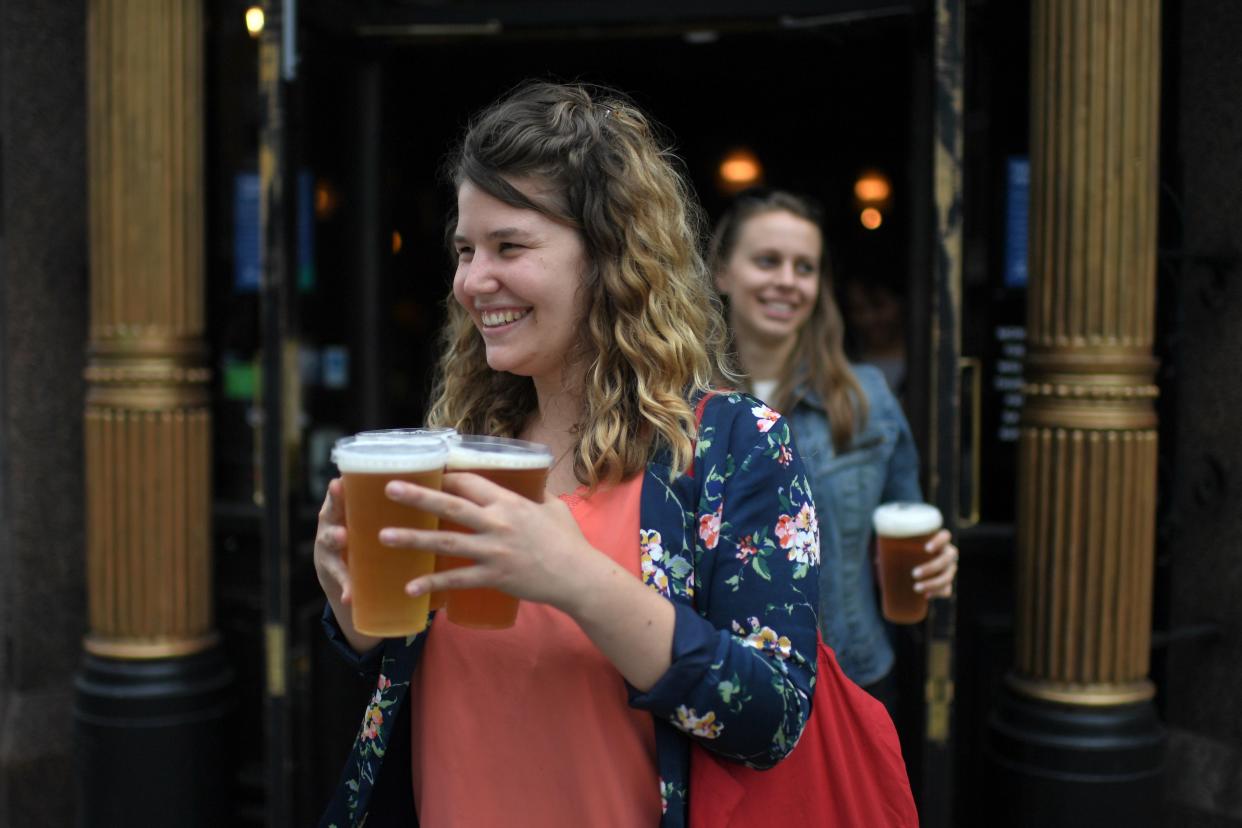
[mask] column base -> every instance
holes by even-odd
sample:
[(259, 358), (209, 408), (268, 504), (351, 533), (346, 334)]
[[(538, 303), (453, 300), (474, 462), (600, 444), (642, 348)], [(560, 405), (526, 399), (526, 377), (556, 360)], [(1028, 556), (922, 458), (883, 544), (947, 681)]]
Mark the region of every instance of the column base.
[(230, 764), (226, 761), (224, 720), (231, 706), (232, 672), (217, 646), (190, 656), (147, 660), (112, 659), (86, 653), (75, 681), (74, 718), (78, 774), (80, 826), (163, 826), (171, 820), (182, 826), (217, 826), (231, 823)]
[(987, 812), (993, 824), (1029, 828), (1054, 825), (1069, 828), (1105, 825), (1162, 826), (1163, 778), (1166, 734), (1150, 701), (1112, 706), (1081, 706), (1037, 700), (1003, 687), (988, 722), (987, 741), (990, 804)]

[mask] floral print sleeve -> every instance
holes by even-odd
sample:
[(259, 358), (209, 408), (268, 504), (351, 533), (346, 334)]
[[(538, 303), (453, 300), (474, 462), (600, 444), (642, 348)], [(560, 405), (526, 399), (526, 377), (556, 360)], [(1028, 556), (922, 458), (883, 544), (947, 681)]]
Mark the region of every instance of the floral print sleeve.
[(704, 411), (695, 463), (693, 497), (683, 482), (677, 504), (685, 511), (681, 538), (649, 528), (643, 530), (643, 575), (648, 585), (675, 599), (677, 614), (672, 667), (651, 692), (633, 695), (632, 702), (666, 718), (675, 727), (717, 753), (759, 768), (774, 765), (794, 747), (809, 714), (815, 668), (819, 551), (819, 526), (810, 490), (785, 419), (749, 395), (733, 393), (712, 398)]

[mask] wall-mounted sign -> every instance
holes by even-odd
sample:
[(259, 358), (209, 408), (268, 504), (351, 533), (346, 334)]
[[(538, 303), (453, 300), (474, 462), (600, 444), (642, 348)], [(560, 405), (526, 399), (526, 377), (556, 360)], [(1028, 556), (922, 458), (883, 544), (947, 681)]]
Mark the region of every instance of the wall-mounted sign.
[(1012, 156), (1007, 159), (1006, 172), (1006, 192), (1004, 285), (1009, 288), (1026, 288), (1028, 281), (1028, 227), (1030, 192), (1030, 165), (1027, 156)]

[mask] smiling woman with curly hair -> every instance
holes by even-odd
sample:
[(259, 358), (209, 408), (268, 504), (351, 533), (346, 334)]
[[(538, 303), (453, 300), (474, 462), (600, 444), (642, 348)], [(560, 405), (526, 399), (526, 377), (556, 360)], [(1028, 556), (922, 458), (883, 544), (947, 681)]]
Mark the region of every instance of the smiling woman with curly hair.
[(745, 394), (713, 391), (712, 378), (726, 376), (724, 322), (700, 252), (700, 210), (649, 120), (618, 92), (579, 85), (528, 82), (476, 116), (447, 168), (458, 202), (449, 230), (456, 266), (430, 424), (545, 443), (554, 458), (543, 502), (528, 501), (473, 474), (446, 473), (442, 492), (392, 481), (387, 496), (465, 526), (470, 533), (385, 529), (382, 543), (466, 557), (473, 565), (423, 576), (407, 584), (409, 594), (489, 586), (523, 599), (513, 628), (480, 633), (437, 619), (415, 637), (380, 640), (361, 633), (349, 621), (350, 581), (342, 562), (347, 536), (339, 480), (330, 484), (315, 544), (316, 569), (329, 603), (324, 622), (342, 653), (380, 677), (325, 825), (375, 825), (417, 816), (421, 825), (685, 825), (690, 742), (735, 762), (768, 768), (788, 755), (807, 720), (816, 661), (818, 526), (800, 462), (780, 415)]
[[(684, 469), (690, 462), (694, 415), (686, 399), (707, 389), (714, 376), (728, 374), (723, 357), (724, 328), (718, 302), (699, 251), (703, 219), (682, 178), (676, 174), (649, 121), (615, 92), (532, 83), (477, 119), (448, 167), (455, 189), (466, 184), (511, 207), (535, 212), (578, 232), (588, 264), (579, 285), (561, 283), (559, 290), (581, 293), (583, 334), (564, 357), (573, 364), (578, 387), (568, 389), (582, 400), (572, 467), (578, 480), (591, 485), (631, 476), (644, 466), (657, 443), (672, 448), (675, 469)], [(429, 420), (464, 431), (518, 436), (538, 407), (532, 376), (494, 370), (488, 363), (486, 337), (479, 335), (467, 305), (451, 301), (437, 388)]]

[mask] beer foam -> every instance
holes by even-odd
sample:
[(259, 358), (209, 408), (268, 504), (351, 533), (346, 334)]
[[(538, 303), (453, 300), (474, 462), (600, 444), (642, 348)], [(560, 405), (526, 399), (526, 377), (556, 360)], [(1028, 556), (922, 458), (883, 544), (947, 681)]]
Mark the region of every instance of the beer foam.
[(336, 447), (335, 452), (335, 461), (341, 473), (377, 473), (390, 472), (413, 473), (435, 470), (444, 467), (448, 454), (448, 445), (443, 439), (427, 437), (420, 440), (410, 440), (399, 442), (356, 442)]
[(447, 470), (486, 469), (523, 470), (549, 468), (552, 463), (551, 452), (541, 444), (503, 438), (473, 438), (468, 436), (450, 444)]
[(429, 436), (442, 438), (448, 441), (455, 441), (460, 439), (458, 432), (450, 427), (429, 427), (427, 428), (402, 428), (364, 431), (337, 439), (329, 455), (330, 462), (337, 463), (337, 453), (342, 446), (366, 443), (389, 443), (421, 440)]
[(421, 427), (417, 428), (399, 428), (363, 431), (353, 436), (358, 442), (387, 442), (400, 441), (428, 436), (439, 437), (447, 439), (457, 439), (459, 435), (455, 429), (450, 427)]
[(934, 505), (916, 502), (897, 502), (880, 505), (873, 513), (873, 524), (877, 534), (895, 538), (920, 536), (933, 533), (941, 528), (943, 521), (941, 513)]

